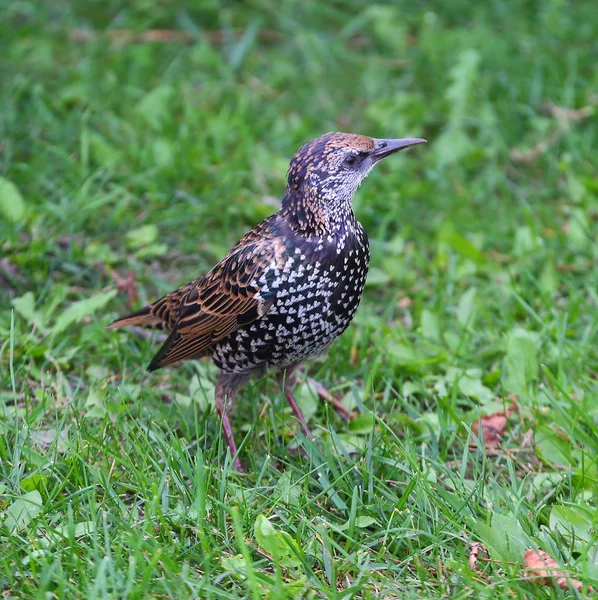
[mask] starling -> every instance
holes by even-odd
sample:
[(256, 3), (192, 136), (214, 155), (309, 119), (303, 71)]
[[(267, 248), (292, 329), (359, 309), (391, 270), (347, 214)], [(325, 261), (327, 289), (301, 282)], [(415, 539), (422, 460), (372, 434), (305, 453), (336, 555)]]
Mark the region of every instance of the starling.
[(313, 437), (293, 396), (299, 366), (305, 361), (321, 355), (344, 331), (353, 319), (361, 298), (369, 266), (369, 239), (352, 210), (352, 198), (358, 187), (378, 161), (394, 153), (426, 141), (418, 138), (379, 139), (353, 134), (329, 133), (305, 143), (294, 155), (287, 173), (288, 185), (279, 211), (266, 219), (245, 235), (215, 267), (205, 275), (132, 314), (116, 320), (108, 327), (138, 326), (166, 328), (170, 333), (148, 367), (149, 372), (185, 359), (209, 356), (221, 370), (215, 390), (216, 409), (222, 421), (223, 431), (237, 470), (242, 470), (229, 418), (234, 393), (252, 377), (261, 376), (270, 369), (283, 373), (285, 395), (306, 436)]

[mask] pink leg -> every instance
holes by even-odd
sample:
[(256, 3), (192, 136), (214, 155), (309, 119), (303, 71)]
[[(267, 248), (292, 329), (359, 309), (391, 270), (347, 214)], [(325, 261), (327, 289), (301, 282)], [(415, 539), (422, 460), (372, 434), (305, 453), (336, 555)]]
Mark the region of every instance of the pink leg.
[(249, 380), (250, 374), (221, 373), (218, 380), (215, 393), (216, 407), (218, 413), (221, 419), (223, 433), (232, 457), (235, 470), (242, 473), (247, 472), (243, 466), (238, 455), (238, 450), (235, 441), (229, 417), (229, 413), (232, 403), (232, 399), (235, 391)]
[(306, 437), (313, 440), (314, 438), (313, 434), (309, 428), (301, 411), (296, 402), (292, 393), (288, 389), (285, 393), (286, 398), (292, 410), (296, 417), (299, 421), (303, 432)]
[(300, 365), (293, 365), (286, 369), (283, 375), (284, 388), (285, 396), (294, 414), (298, 420), (305, 436), (313, 440), (314, 438), (313, 434), (309, 428), (305, 419), (293, 395), (293, 391), (297, 383), (297, 373)]
[(233, 461), (234, 468), (239, 472), (244, 473), (248, 472), (243, 466), (238, 456), (238, 452), (228, 414), (229, 413), (218, 408), (216, 409), (221, 419), (224, 436), (230, 451)]

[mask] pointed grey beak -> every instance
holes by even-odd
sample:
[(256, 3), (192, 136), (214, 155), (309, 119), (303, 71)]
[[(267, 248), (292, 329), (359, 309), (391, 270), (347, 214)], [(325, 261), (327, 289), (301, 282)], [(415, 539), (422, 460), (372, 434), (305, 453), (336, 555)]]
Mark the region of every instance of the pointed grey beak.
[(371, 155), (375, 163), (376, 162), (386, 157), (399, 151), (421, 143), (426, 143), (427, 140), (419, 138), (387, 139), (378, 139), (374, 138), (375, 147)]

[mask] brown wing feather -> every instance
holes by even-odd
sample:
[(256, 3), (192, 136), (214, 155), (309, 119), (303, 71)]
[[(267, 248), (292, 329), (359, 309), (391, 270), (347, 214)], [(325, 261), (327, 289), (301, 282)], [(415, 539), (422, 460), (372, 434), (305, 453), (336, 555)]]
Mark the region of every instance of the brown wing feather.
[(239, 326), (249, 323), (266, 314), (275, 298), (272, 292), (264, 293), (258, 280), (274, 266), (281, 272), (285, 262), (285, 246), (272, 233), (272, 221), (268, 218), (263, 224), (246, 235), (208, 274), (187, 286), (179, 304), (173, 330), (148, 367), (149, 371), (200, 354), (216, 342), (235, 331)]
[(186, 284), (180, 288), (166, 295), (150, 305), (146, 306), (132, 314), (127, 315), (116, 320), (106, 327), (112, 329), (129, 326), (138, 326), (163, 329), (172, 329), (176, 323), (182, 298), (186, 295), (193, 284)]

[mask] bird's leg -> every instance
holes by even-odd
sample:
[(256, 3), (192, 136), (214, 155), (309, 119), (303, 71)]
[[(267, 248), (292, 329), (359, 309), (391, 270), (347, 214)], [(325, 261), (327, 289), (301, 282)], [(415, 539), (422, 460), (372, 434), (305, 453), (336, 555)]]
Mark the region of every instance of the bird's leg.
[(285, 396), (294, 414), (298, 420), (305, 436), (313, 440), (314, 438), (313, 434), (309, 428), (305, 419), (293, 395), (293, 391), (297, 383), (297, 372), (300, 365), (294, 365), (288, 368), (287, 368), (284, 374), (284, 388)]
[(244, 374), (227, 373), (221, 372), (219, 376), (215, 391), (216, 409), (221, 419), (223, 433), (232, 457), (235, 470), (242, 473), (247, 472), (240, 461), (231, 425), (229, 415), (233, 397), (236, 390), (249, 380), (249, 376)]

